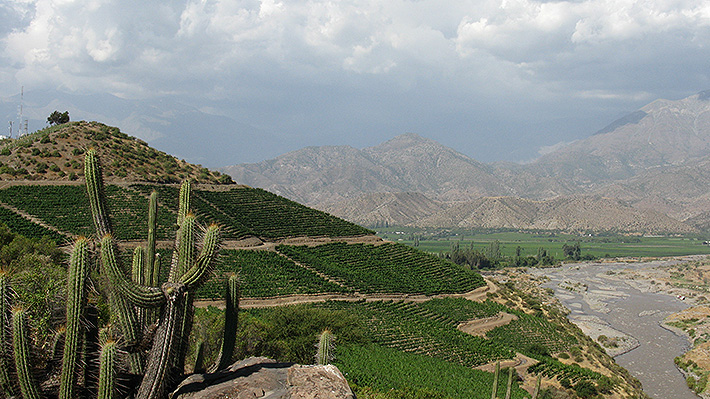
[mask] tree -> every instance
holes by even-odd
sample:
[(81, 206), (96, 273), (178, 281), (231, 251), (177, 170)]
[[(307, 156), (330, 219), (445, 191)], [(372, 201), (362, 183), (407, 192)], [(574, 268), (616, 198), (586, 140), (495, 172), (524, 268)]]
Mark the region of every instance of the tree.
[(57, 125), (67, 123), (71, 120), (70, 119), (68, 111), (61, 113), (55, 110), (51, 113), (47, 119), (47, 122), (51, 125)]
[(567, 258), (575, 260), (580, 260), (581, 258), (581, 247), (579, 242), (577, 242), (573, 244), (564, 244), (562, 248), (564, 256)]

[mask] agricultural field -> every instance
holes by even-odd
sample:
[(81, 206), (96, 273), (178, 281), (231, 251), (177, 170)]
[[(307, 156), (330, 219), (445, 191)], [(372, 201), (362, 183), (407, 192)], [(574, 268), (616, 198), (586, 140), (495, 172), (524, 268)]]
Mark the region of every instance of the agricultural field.
[(472, 242), (474, 249), (484, 251), (491, 242), (498, 241), (503, 256), (511, 257), (516, 255), (516, 251), (519, 246), (521, 256), (535, 256), (539, 248), (543, 248), (558, 260), (564, 258), (562, 245), (580, 242), (582, 256), (590, 255), (594, 257), (653, 257), (710, 254), (710, 246), (703, 244), (710, 237), (698, 236), (640, 236), (618, 235), (575, 235), (558, 232), (543, 231), (537, 232), (501, 231), (476, 231), (441, 229), (423, 229), (404, 227), (391, 227), (386, 229), (378, 229), (377, 234), (386, 239), (417, 247), (421, 250), (434, 253), (449, 252), (453, 243), (458, 243), (461, 248), (469, 248)]
[(292, 261), (274, 252), (268, 251), (238, 250), (224, 250), (212, 278), (205, 283), (197, 292), (197, 296), (202, 299), (217, 298), (222, 298), (226, 282), (230, 274), (237, 274), (241, 281), (241, 296), (249, 298), (264, 298), (288, 295), (303, 295), (323, 293), (348, 293), (352, 291), (327, 280), (313, 272), (297, 265)]
[[(202, 223), (216, 222), (222, 226), (224, 239), (239, 239), (248, 236), (255, 236), (267, 239), (278, 239), (303, 236), (332, 237), (369, 235), (371, 231), (327, 214), (301, 205), (263, 190), (242, 187), (220, 192), (193, 190), (193, 208)], [(0, 201), (22, 211), (68, 234), (88, 236), (94, 232), (84, 185), (17, 185), (0, 190)], [(154, 188), (159, 191), (158, 225), (158, 239), (170, 240), (176, 218), (178, 193), (178, 187), (159, 185), (133, 185), (129, 187), (108, 185), (106, 189), (109, 209), (120, 210), (113, 212), (114, 228), (117, 238), (123, 240), (135, 240), (144, 238), (146, 233), (147, 197)], [(4, 212), (0, 217), (0, 221), (10, 224), (17, 224), (17, 214)]]
[(432, 295), (444, 293), (457, 293), (468, 292), (485, 284), (483, 278), (477, 273), (447, 261), (404, 245), (389, 243), (381, 245), (333, 243), (314, 247), (279, 245), (276, 250), (296, 261), (308, 266), (337, 280), (361, 293), (403, 293)]
[[(376, 345), (345, 345), (338, 350), (338, 357), (335, 362), (351, 384), (355, 385), (358, 396), (362, 394), (357, 388), (359, 386), (372, 388), (381, 392), (396, 390), (412, 393), (412, 397), (471, 399), (490, 399), (494, 378), (492, 374), (427, 356), (414, 354)], [(518, 382), (514, 381), (511, 397), (516, 399), (529, 397), (527, 392), (518, 387)], [(507, 381), (505, 377), (507, 373), (502, 371), (498, 384), (498, 395), (505, 393)]]

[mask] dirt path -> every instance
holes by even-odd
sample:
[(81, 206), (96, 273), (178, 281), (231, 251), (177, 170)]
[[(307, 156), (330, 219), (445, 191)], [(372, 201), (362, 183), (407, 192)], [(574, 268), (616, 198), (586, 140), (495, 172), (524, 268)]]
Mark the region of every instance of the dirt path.
[[(423, 302), (435, 298), (458, 297), (480, 302), (486, 299), (488, 292), (493, 292), (497, 291), (496, 285), (490, 281), (486, 279), (487, 285), (465, 293), (459, 294), (445, 294), (430, 296), (424, 295), (402, 294), (353, 294), (349, 295), (339, 294), (293, 295), (271, 298), (244, 298), (240, 300), (240, 308), (258, 308), (293, 305), (296, 304), (324, 302), (328, 300), (353, 301), (375, 301), (392, 300), (410, 302)], [(210, 306), (214, 306), (220, 308), (224, 308), (224, 301), (202, 300), (195, 302), (195, 306), (203, 308)]]
[(0, 207), (7, 209), (26, 219), (47, 229), (69, 237), (76, 238), (77, 236), (73, 234), (62, 231), (53, 226), (48, 224), (41, 220), (31, 215), (30, 214), (10, 205), (2, 202), (0, 202)]
[(500, 312), (496, 315), (491, 317), (476, 319), (460, 323), (457, 327), (459, 330), (468, 334), (476, 336), (483, 336), (488, 332), (499, 326), (506, 325), (519, 318), (515, 315), (503, 312)]

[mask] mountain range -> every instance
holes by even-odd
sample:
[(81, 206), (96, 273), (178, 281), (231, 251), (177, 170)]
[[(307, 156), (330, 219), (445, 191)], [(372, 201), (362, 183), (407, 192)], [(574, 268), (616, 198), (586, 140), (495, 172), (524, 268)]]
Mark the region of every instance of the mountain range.
[(677, 101), (657, 100), (614, 122), (587, 138), (571, 143), (526, 164), (499, 163), (485, 164), (429, 139), (410, 133), (398, 136), (379, 145), (362, 149), (345, 146), (309, 147), (258, 163), (234, 165), (221, 169), (237, 182), (260, 187), (365, 225), (374, 225), (379, 222), (440, 227), (464, 226), (470, 227), (543, 228), (570, 230), (607, 230), (661, 232), (706, 231), (710, 223), (710, 90)]

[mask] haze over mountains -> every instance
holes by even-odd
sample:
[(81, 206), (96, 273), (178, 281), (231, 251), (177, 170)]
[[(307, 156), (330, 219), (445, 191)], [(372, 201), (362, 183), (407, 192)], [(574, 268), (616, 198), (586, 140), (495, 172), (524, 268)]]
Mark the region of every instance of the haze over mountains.
[[(710, 221), (710, 90), (677, 101), (658, 100), (615, 122), (593, 135), (558, 149), (528, 164), (484, 164), (434, 141), (411, 133), (398, 136), (382, 144), (360, 150), (349, 146), (309, 147), (260, 163), (235, 165), (222, 169), (240, 183), (260, 187), (366, 225), (381, 223), (470, 227), (495, 227), (662, 232), (684, 232), (706, 230)], [(481, 197), (507, 197), (495, 199)]]

